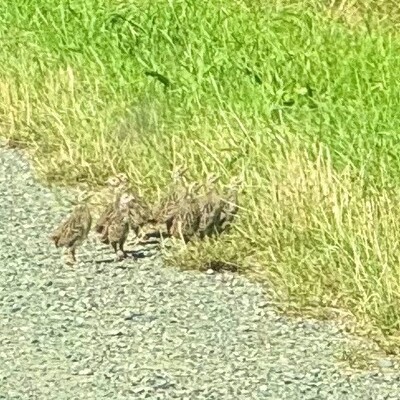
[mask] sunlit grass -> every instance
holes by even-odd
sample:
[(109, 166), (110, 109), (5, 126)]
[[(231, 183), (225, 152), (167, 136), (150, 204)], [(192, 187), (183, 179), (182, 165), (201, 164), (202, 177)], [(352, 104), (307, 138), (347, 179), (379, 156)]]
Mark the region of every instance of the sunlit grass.
[(240, 218), (233, 231), (214, 242), (198, 244), (169, 257), (169, 261), (191, 267), (205, 266), (216, 260), (239, 265), (243, 271), (271, 282), (277, 297), (304, 306), (335, 306), (350, 309), (361, 323), (367, 323), (392, 335), (399, 330), (399, 219), (400, 135), (400, 99), (398, 95), (400, 62), (397, 6), (389, 2), (237, 1), (196, 2), (192, 1), (112, 2), (97, 0), (27, 2), (18, 0), (0, 3), (0, 111), (1, 135), (24, 142), (31, 151), (38, 174), (48, 182), (68, 184), (85, 181), (98, 186), (113, 171), (126, 171), (143, 194), (153, 201), (169, 178), (173, 165), (188, 165), (191, 178), (200, 178), (210, 171), (221, 173), (223, 183), (236, 173), (245, 176), (248, 190), (242, 195)]

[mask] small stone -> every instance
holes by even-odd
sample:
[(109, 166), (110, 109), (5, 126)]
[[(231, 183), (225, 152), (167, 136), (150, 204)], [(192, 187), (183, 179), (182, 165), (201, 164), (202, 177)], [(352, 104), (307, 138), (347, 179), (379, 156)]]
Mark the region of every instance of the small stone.
[(246, 325), (243, 325), (239, 326), (239, 331), (244, 332), (248, 332), (253, 331), (255, 330), (250, 327), (251, 326)]
[(75, 321), (76, 322), (76, 326), (81, 327), (85, 324), (85, 319), (81, 317), (77, 317)]
[(119, 329), (113, 329), (115, 330), (111, 330), (106, 333), (107, 336), (122, 336), (126, 333), (123, 330)]
[(132, 391), (134, 394), (138, 394), (146, 392), (149, 389), (146, 387), (142, 386), (138, 386), (133, 388), (132, 387)]
[(13, 304), (11, 308), (11, 311), (14, 312), (20, 311), (22, 307), (18, 304)]
[(123, 316), (124, 320), (132, 320), (132, 319), (140, 317), (144, 315), (143, 313), (134, 312), (130, 311), (124, 311)]
[(393, 362), (389, 359), (380, 359), (378, 362), (378, 366), (381, 368), (389, 368), (393, 367)]
[(78, 373), (78, 375), (86, 376), (89, 375), (93, 375), (93, 371), (89, 368), (87, 368), (80, 370)]
[(206, 272), (206, 274), (210, 275), (214, 274), (214, 270), (210, 268), (210, 270), (209, 268)]

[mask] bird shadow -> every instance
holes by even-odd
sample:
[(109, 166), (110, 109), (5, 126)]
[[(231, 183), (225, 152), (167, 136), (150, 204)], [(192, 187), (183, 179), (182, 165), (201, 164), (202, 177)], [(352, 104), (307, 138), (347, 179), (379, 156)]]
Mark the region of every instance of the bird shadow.
[(126, 252), (125, 250), (126, 258), (141, 259), (148, 257), (150, 256), (143, 251), (141, 251), (127, 250)]
[[(126, 252), (125, 250), (125, 256), (124, 260), (131, 259), (141, 259), (151, 256), (142, 251), (127, 250)], [(121, 262), (114, 259), (116, 258), (106, 258), (108, 259), (95, 260), (95, 264), (111, 264), (113, 263), (118, 264)]]
[(111, 258), (109, 259), (95, 260), (95, 264), (108, 264), (115, 263), (116, 261), (115, 259)]

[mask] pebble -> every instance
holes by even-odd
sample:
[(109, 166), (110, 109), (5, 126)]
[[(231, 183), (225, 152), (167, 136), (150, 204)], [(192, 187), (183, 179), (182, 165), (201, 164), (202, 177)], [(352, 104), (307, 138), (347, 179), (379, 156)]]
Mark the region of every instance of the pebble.
[(387, 359), (380, 359), (378, 362), (379, 367), (382, 368), (389, 368), (393, 367), (393, 362), (391, 360)]
[(213, 275), (215, 271), (212, 269), (207, 269), (206, 274), (209, 275)]
[(84, 326), (85, 323), (85, 319), (81, 317), (78, 316), (75, 320), (76, 326), (80, 327)]
[(78, 375), (92, 375), (93, 373), (93, 372), (90, 368), (86, 368), (81, 370), (78, 372)]

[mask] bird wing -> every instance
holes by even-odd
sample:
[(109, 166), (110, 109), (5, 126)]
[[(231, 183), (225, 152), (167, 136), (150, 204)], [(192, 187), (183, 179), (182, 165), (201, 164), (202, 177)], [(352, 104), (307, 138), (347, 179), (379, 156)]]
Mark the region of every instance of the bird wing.
[(114, 211), (110, 216), (109, 221), (106, 228), (107, 232), (106, 235), (109, 242), (116, 242), (122, 239), (126, 235), (129, 230), (129, 226), (128, 219), (123, 217), (125, 216), (119, 211)]
[(113, 204), (109, 204), (100, 216), (95, 226), (95, 231), (100, 234), (104, 233), (105, 228), (108, 224), (111, 216), (114, 210), (114, 206)]
[(63, 227), (64, 228), (61, 233), (58, 240), (58, 246), (67, 246), (69, 247), (75, 244), (78, 240), (83, 238), (85, 232), (85, 228), (80, 222), (74, 219), (70, 219)]

